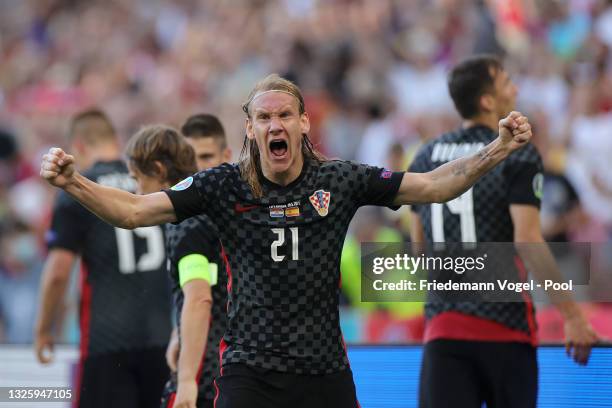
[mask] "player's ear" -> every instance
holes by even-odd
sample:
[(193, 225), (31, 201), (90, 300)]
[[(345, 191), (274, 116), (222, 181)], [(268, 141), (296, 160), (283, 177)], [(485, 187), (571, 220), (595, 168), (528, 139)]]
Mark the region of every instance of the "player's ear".
[(74, 139), (71, 144), (70, 149), (77, 154), (81, 155), (85, 153), (85, 145), (82, 140), (78, 138), (74, 138)]
[(253, 131), (253, 127), (252, 120), (249, 118), (247, 118), (245, 123), (247, 139), (248, 138), (252, 140), (256, 137), (255, 136)]
[(222, 157), (224, 162), (225, 162), (229, 163), (231, 159), (232, 155), (232, 152), (230, 148), (228, 147), (226, 147), (223, 151)]
[(153, 163), (154, 167), (154, 171), (157, 177), (161, 180), (167, 181), (167, 175), (168, 173), (166, 168), (159, 160), (155, 160)]
[(479, 103), (479, 107), (481, 111), (486, 112), (493, 112), (495, 109), (495, 98), (490, 94), (484, 93), (480, 98)]
[(300, 117), (300, 121), (301, 133), (304, 134), (308, 134), (308, 133), (310, 129), (310, 123), (308, 114), (305, 111)]

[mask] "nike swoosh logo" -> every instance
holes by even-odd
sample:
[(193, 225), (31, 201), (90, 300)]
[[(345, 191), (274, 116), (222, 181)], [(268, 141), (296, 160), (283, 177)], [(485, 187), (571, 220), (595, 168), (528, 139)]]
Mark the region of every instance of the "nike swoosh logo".
[(247, 212), (254, 209), (259, 208), (259, 206), (257, 205), (244, 205), (237, 203), (235, 205), (235, 210), (238, 214), (239, 213)]

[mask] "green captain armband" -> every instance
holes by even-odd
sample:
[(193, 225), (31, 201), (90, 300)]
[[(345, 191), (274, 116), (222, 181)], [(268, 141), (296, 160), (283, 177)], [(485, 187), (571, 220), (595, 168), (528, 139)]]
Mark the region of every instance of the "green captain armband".
[(179, 283), (182, 288), (188, 281), (195, 279), (201, 279), (207, 281), (212, 286), (217, 285), (218, 271), (218, 266), (214, 263), (209, 263), (208, 259), (203, 255), (199, 254), (190, 254), (180, 259), (178, 263)]

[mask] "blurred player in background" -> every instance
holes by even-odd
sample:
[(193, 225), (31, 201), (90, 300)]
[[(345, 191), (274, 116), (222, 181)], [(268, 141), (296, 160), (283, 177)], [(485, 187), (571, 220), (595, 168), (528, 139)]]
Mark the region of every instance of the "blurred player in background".
[(222, 371), (216, 382), (218, 392), (215, 403), (217, 408), (323, 407), (358, 407), (355, 388), (339, 324), (339, 268), (342, 245), (350, 222), (358, 208), (365, 205), (398, 206), (403, 204), (448, 201), (469, 188), (478, 178), (528, 142), (531, 137), (530, 125), (525, 117), (515, 112), (500, 122), (500, 136), (476, 154), (454, 161), (427, 174), (393, 172), (380, 168), (337, 160), (325, 160), (314, 149), (308, 138), (310, 124), (301, 92), (296, 85), (276, 75), (270, 75), (256, 84), (243, 107), (246, 117), (246, 135), (241, 161), (236, 164), (225, 164), (184, 180), (167, 191), (141, 196), (99, 185), (81, 176), (73, 167), (74, 158), (58, 148), (51, 149), (41, 164), (41, 176), (53, 185), (62, 188), (108, 222), (128, 228), (180, 221), (204, 213), (216, 224), (230, 265), (228, 288), (228, 327), (221, 344)]
[[(79, 407), (158, 407), (163, 387), (168, 375), (164, 354), (171, 328), (171, 303), (165, 267), (164, 239), (162, 229), (157, 226), (138, 228), (132, 231), (111, 226), (94, 215), (62, 191), (57, 198), (47, 239), (49, 251), (42, 277), (40, 306), (35, 331), (35, 347), (39, 361), (44, 364), (51, 362), (47, 352), (52, 351), (58, 330), (57, 323), (71, 272), (77, 259), (81, 258), (80, 330), (80, 364), (74, 400)], [(121, 152), (118, 139), (110, 121), (102, 111), (88, 110), (73, 117), (69, 132), (71, 149), (79, 152), (78, 168), (88, 169), (84, 174), (88, 178), (100, 184), (132, 192), (135, 186), (124, 163), (120, 159)]]
[[(525, 301), (509, 303), (431, 302), (426, 305), (425, 347), (420, 380), (420, 406), (425, 408), (454, 406), (480, 408), (485, 401), (488, 406), (518, 407), (535, 407), (537, 396), (537, 364), (535, 347), (537, 343), (534, 307), (527, 293)], [(551, 279), (560, 281), (560, 274), (541, 234), (539, 214), (543, 166), (540, 156), (532, 144), (511, 156), (458, 198), (444, 204), (414, 205), (411, 233), (413, 242), (516, 242), (518, 254), (538, 280)], [(498, 122), (514, 109), (517, 90), (498, 58), (486, 56), (475, 56), (456, 66), (449, 75), (449, 90), (456, 107), (464, 121), (461, 129), (443, 135), (422, 148), (411, 165), (410, 172), (429, 172), (457, 157), (452, 152), (470, 152), (487, 145), (497, 137)], [(565, 334), (568, 351), (578, 363), (585, 365), (597, 337), (578, 306), (567, 292), (553, 300), (565, 319)], [(528, 247), (520, 243), (534, 243)]]
[[(228, 146), (224, 128), (218, 118), (212, 114), (201, 113), (189, 117), (181, 127), (181, 133), (194, 150), (197, 170), (202, 171), (219, 165), (224, 162), (230, 162), (232, 154), (231, 150)], [(178, 358), (179, 347), (177, 330), (174, 329), (167, 349), (166, 358), (169, 366), (173, 372), (175, 372)]]
[[(166, 224), (166, 243), (169, 270), (173, 290), (178, 333), (170, 344), (177, 344), (176, 353), (169, 345), (168, 362), (174, 372), (164, 391), (162, 407), (195, 407), (202, 408), (212, 408), (215, 392), (213, 381), (219, 374), (219, 343), (226, 329), (227, 277), (221, 253), (221, 248), (216, 228), (205, 215), (188, 219), (177, 225)], [(194, 149), (174, 129), (162, 126), (152, 126), (143, 129), (131, 138), (126, 148), (130, 172), (137, 181), (140, 194), (153, 193), (168, 188), (196, 171)], [(200, 150), (200, 155), (211, 154), (215, 159), (207, 163), (219, 165), (227, 157), (224, 145), (224, 133), (221, 127), (219, 133), (215, 133), (217, 140), (213, 140), (216, 149)], [(197, 132), (199, 138), (213, 138), (204, 128)], [(205, 115), (210, 118), (219, 121), (213, 116)]]
[(230, 162), (232, 155), (231, 149), (228, 146), (224, 128), (218, 118), (214, 115), (202, 113), (190, 116), (181, 127), (181, 132), (191, 146), (194, 150), (196, 159), (197, 170), (202, 171), (219, 165), (225, 162)]

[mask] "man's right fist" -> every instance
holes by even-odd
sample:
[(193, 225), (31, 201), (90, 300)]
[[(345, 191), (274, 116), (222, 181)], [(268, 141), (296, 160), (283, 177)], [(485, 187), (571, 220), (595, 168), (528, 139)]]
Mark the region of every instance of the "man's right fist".
[(528, 118), (519, 112), (513, 111), (507, 116), (499, 121), (499, 135), (502, 142), (507, 148), (508, 146), (510, 152), (522, 147), (528, 143), (532, 137), (531, 125), (529, 123)]
[(75, 173), (74, 164), (74, 157), (69, 155), (59, 148), (51, 148), (48, 153), (44, 155), (41, 164), (40, 176), (52, 185), (60, 188), (64, 188), (72, 182)]

